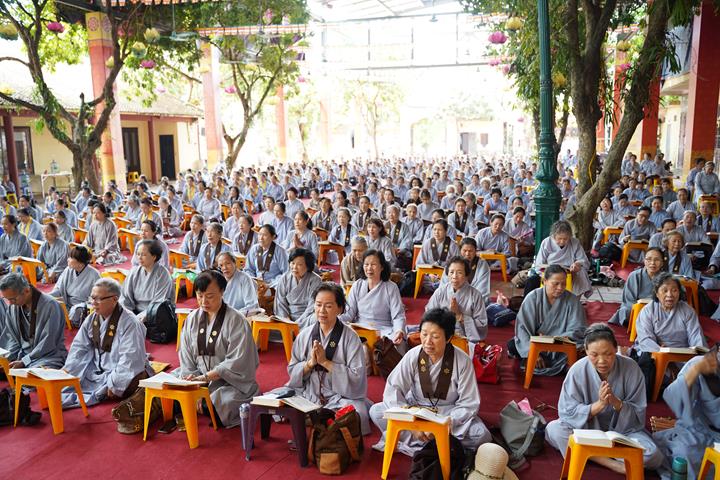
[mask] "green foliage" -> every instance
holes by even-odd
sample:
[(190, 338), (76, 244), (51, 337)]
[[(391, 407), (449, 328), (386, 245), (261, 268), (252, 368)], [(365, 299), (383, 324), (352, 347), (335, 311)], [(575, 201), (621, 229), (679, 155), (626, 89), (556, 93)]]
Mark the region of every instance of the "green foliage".
[(346, 105), (353, 104), (362, 118), (366, 131), (372, 139), (376, 158), (378, 157), (377, 136), (381, 128), (386, 124), (399, 121), (399, 106), (405, 94), (398, 84), (390, 82), (362, 80), (352, 80), (346, 82), (344, 94)]
[(51, 72), (56, 72), (58, 65), (73, 65), (78, 64), (83, 60), (87, 58), (88, 52), (86, 28), (80, 23), (66, 26), (65, 32), (59, 34), (43, 35), (39, 44), (38, 51), (43, 64), (43, 68)]
[(486, 100), (479, 96), (475, 92), (464, 90), (454, 97), (442, 110), (442, 116), (446, 118), (452, 118), (458, 120), (472, 120), (491, 121), (495, 118), (495, 113), (492, 108)]

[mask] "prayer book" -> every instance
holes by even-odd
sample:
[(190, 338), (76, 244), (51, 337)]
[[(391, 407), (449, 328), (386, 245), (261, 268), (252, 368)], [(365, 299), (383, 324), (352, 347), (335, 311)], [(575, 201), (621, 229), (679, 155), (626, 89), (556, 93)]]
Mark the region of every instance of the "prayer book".
[(32, 376), (46, 380), (66, 380), (78, 378), (62, 370), (41, 368), (22, 368), (20, 369), (10, 369), (9, 375), (13, 376), (27, 378)]
[(385, 411), (384, 416), (385, 419), (390, 419), (409, 422), (416, 419), (430, 421), (439, 424), (446, 424), (450, 422), (450, 417), (445, 415), (438, 414), (426, 408), (420, 407), (411, 407), (407, 408), (403, 407), (391, 407)]
[(640, 443), (633, 439), (614, 431), (605, 432), (600, 430), (584, 429), (574, 429), (573, 432), (574, 439), (577, 444), (584, 445), (611, 448), (616, 444), (637, 448), (644, 450), (644, 448)]
[(374, 326), (367, 323), (364, 323), (358, 322), (356, 323), (352, 323), (348, 324), (353, 328), (356, 329), (360, 329), (378, 331), (378, 329)]
[(0, 357), (7, 357), (7, 356), (10, 352), (7, 350), (3, 348), (0, 348)]
[(720, 451), (720, 442), (714, 442), (714, 447), (713, 445), (714, 450), (718, 451), (719, 453)]
[(166, 388), (175, 389), (185, 389), (190, 390), (199, 388), (199, 387), (207, 384), (207, 382), (185, 380), (165, 372), (160, 372), (155, 375), (146, 379), (140, 380), (139, 385), (141, 387), (156, 389), (162, 390)]
[(640, 243), (649, 244), (649, 240), (644, 238), (640, 239), (632, 239), (628, 242), (636, 243)]
[(535, 335), (537, 336), (531, 336), (530, 339), (531, 342), (549, 344), (561, 343), (574, 345), (576, 343), (567, 337), (559, 336)]
[(431, 264), (416, 264), (416, 269), (419, 268), (424, 268), (428, 269), (435, 268), (443, 269), (444, 268), (440, 265), (435, 263)]
[(679, 347), (661, 347), (660, 350), (661, 353), (692, 354), (704, 354), (709, 352), (708, 348), (701, 346), (695, 346), (691, 347), (685, 347), (687, 348)]
[(10, 262), (17, 261), (24, 261), (37, 262), (38, 260), (34, 258), (22, 256), (13, 256), (15, 257), (10, 257), (8, 260), (12, 261)]
[(302, 397), (297, 395), (289, 396), (285, 396), (281, 393), (279, 394), (267, 394), (254, 397), (251, 404), (268, 407), (277, 408), (284, 406), (288, 406), (296, 409), (304, 413), (308, 413), (321, 408), (321, 406)]
[(190, 308), (185, 308), (181, 307), (175, 309), (176, 314), (188, 314), (188, 315), (194, 311), (194, 310)]
[(292, 324), (295, 324), (296, 322), (286, 318), (275, 316), (276, 315), (269, 316), (263, 313), (264, 314), (258, 314), (251, 316), (247, 317), (249, 321), (254, 321), (266, 323), (276, 322)]
[(329, 233), (328, 230), (325, 229), (320, 227), (314, 227), (313, 230), (316, 231), (322, 232)]
[(167, 363), (155, 361), (150, 361), (150, 365), (154, 372), (157, 373), (163, 371), (170, 366), (170, 363)]
[(482, 255), (482, 254), (493, 255), (494, 255), (498, 253), (494, 250), (484, 250), (477, 252)]

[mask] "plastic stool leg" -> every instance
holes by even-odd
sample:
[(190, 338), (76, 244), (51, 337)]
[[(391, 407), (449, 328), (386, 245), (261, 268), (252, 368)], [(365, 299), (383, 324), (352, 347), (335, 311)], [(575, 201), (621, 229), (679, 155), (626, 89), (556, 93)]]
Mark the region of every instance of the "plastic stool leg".
[(632, 457), (626, 457), (624, 461), (626, 472), (626, 478), (629, 480), (644, 480), (644, 471), (642, 454)]
[(570, 459), (569, 465), (568, 480), (581, 480), (583, 472), (587, 462), (588, 457), (585, 453), (580, 451), (573, 455)]
[(307, 435), (305, 423), (305, 414), (299, 411), (290, 420), (293, 433), (293, 436), (297, 450), (299, 463), (301, 467), (306, 467), (308, 464), (308, 459), (307, 455), (308, 451), (307, 440)]
[(283, 344), (286, 357), (288, 364), (291, 360), (292, 356), (292, 346), (293, 342), (292, 333), (287, 327), (281, 331)]
[(450, 476), (450, 457), (449, 436), (441, 435), (435, 435), (436, 444), (438, 452), (438, 457), (440, 462), (442, 474), (444, 480), (449, 480)]
[(48, 408), (48, 402), (45, 390), (41, 387), (36, 387), (36, 391), (38, 396), (38, 400), (40, 408), (44, 410)]
[(183, 416), (188, 442), (191, 449), (197, 448), (199, 444), (198, 429), (197, 411), (194, 403), (190, 397), (180, 400), (182, 414)]
[(49, 413), (54, 434), (58, 434), (64, 432), (64, 424), (60, 392), (56, 385), (51, 382), (48, 382), (49, 384), (46, 389), (46, 393), (48, 401), (48, 405)]
[(170, 421), (173, 417), (173, 412), (174, 400), (169, 398), (165, 398), (161, 397), (161, 401), (163, 417), (164, 422)]
[(80, 384), (78, 379), (76, 379), (73, 383), (73, 387), (76, 391), (81, 408), (85, 417), (88, 417), (89, 415), (88, 409), (83, 396)]
[(659, 356), (661, 357), (656, 358), (656, 367), (655, 380), (653, 388), (653, 393), (652, 400), (653, 402), (657, 401), (664, 377), (668, 362), (664, 356)]
[(154, 397), (150, 392), (149, 389), (145, 389), (145, 394), (144, 417), (144, 421), (143, 440), (146, 441), (147, 437), (147, 433), (149, 424), (150, 416), (152, 401)]
[[(14, 416), (14, 424), (13, 422), (14, 427), (17, 425), (19, 409), (19, 404), (21, 395), (16, 393), (15, 397)], [(19, 376), (16, 380), (16, 392), (21, 392), (23, 385), (22, 380)]]
[(561, 473), (560, 480), (564, 479), (568, 477), (570, 464), (572, 457), (572, 450), (569, 444), (566, 449), (565, 456)]
[(203, 391), (203, 398), (205, 399), (208, 410), (210, 415), (214, 430), (217, 430), (217, 424), (214, 409), (211, 398), (210, 397), (209, 391)]
[(386, 480), (389, 472), (390, 465), (400, 430), (395, 426), (394, 422), (388, 421), (387, 425), (385, 447), (384, 452), (381, 479)]
[(500, 266), (502, 277), (504, 282), (508, 282), (507, 273), (507, 263), (505, 259), (501, 259), (503, 260), (500, 260)]
[(531, 342), (528, 356), (526, 364), (526, 368), (524, 386), (525, 389), (529, 389), (531, 384), (534, 373), (534, 365), (536, 364), (539, 353), (536, 345)]
[(417, 272), (416, 275), (415, 287), (413, 299), (414, 298), (416, 299), (421, 287), (423, 278), (424, 278), (424, 274)]

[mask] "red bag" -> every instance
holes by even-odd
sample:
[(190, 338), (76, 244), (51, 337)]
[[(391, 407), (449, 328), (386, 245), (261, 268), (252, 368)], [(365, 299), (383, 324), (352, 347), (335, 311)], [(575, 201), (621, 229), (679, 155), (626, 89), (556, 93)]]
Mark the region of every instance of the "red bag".
[(476, 344), (474, 349), (473, 362), (475, 372), (476, 380), (481, 383), (497, 384), (500, 380), (498, 369), (498, 363), (503, 351), (503, 347), (499, 345), (490, 345), (484, 346), (480, 344)]

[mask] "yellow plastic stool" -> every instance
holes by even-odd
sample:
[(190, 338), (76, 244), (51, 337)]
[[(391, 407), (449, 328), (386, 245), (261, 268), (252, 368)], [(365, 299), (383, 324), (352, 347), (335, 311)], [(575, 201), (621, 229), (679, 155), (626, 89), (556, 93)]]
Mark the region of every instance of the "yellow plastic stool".
[(414, 269), (415, 271), (417, 259), (421, 250), (422, 246), (420, 245), (414, 245), (413, 250), (413, 255), (411, 267), (413, 271)]
[(715, 468), (713, 480), (720, 480), (720, 452), (711, 447), (707, 447), (705, 451), (704, 455), (699, 472), (698, 476), (698, 480), (704, 480), (709, 472), (710, 467), (709, 463), (714, 464)]
[(118, 238), (120, 242), (122, 248), (127, 247), (130, 253), (134, 253), (135, 243), (141, 240), (141, 234), (125, 228), (120, 228), (118, 231)]
[(190, 256), (184, 253), (177, 250), (169, 250), (169, 262), (173, 268), (183, 268), (183, 261), (190, 263)]
[(299, 334), (299, 326), (296, 324), (270, 321), (272, 322), (252, 321), (252, 332), (254, 341), (259, 347), (261, 351), (266, 351), (268, 347), (268, 335), (271, 330), (277, 331), (281, 334), (287, 361), (291, 360), (293, 338)]
[(687, 303), (695, 310), (697, 315), (700, 316), (699, 304), (698, 283), (696, 280), (683, 277), (679, 279), (686, 292), (687, 299)]
[(638, 250), (647, 251), (649, 244), (645, 242), (631, 240), (624, 244), (622, 249), (621, 264), (622, 269), (626, 266), (631, 250)]
[[(48, 408), (54, 434), (58, 434), (64, 432), (64, 425), (61, 400), (61, 392), (64, 387), (73, 387), (76, 391), (79, 403), (86, 418), (89, 414), (84, 399), (82, 390), (78, 378), (74, 378), (65, 380), (45, 380), (37, 377), (29, 376), (27, 378), (23, 377), (15, 377), (16, 391), (22, 389), (23, 386), (31, 386), (36, 387), (41, 408)], [(18, 418), (20, 395), (16, 395), (15, 400), (15, 413), (14, 424), (16, 427)]]
[(88, 233), (87, 230), (80, 228), (73, 228), (74, 238), (74, 242), (77, 243), (82, 244), (87, 236)]
[(175, 302), (177, 303), (178, 298), (181, 284), (184, 280), (188, 299), (189, 298), (192, 298), (194, 285), (190, 280), (185, 274), (179, 274), (175, 280)]
[(602, 244), (604, 244), (608, 242), (610, 237), (614, 235), (619, 235), (623, 232), (623, 228), (619, 227), (607, 227), (603, 229)]
[(161, 399), (164, 421), (168, 421), (173, 418), (173, 401), (179, 401), (185, 425), (188, 442), (191, 449), (196, 448), (199, 444), (197, 413), (197, 402), (203, 398), (206, 402), (214, 429), (218, 430), (213, 407), (208, 388), (204, 387), (189, 390), (168, 388), (160, 389), (146, 388), (145, 389), (145, 400), (144, 431), (143, 440), (146, 441), (151, 409), (152, 401), (156, 397)]
[(428, 432), (434, 435), (436, 442), (441, 469), (444, 480), (449, 480), (450, 472), (450, 449), (449, 444), (450, 426), (449, 422), (445, 424), (440, 424), (424, 420), (402, 421), (392, 419), (388, 419), (387, 423), (386, 438), (381, 479), (387, 479), (390, 465), (399, 434), (403, 430)]
[(11, 260), (11, 267), (13, 271), (20, 268), (30, 284), (35, 287), (37, 283), (37, 270), (38, 268), (42, 270), (42, 276), (46, 277), (46, 268), (44, 263), (38, 260), (25, 257), (17, 257)]
[(629, 339), (630, 342), (634, 342), (637, 336), (636, 326), (636, 322), (641, 310), (645, 307), (646, 303), (637, 303), (633, 305), (630, 316), (628, 325)]
[(111, 278), (117, 281), (122, 284), (127, 276), (127, 274), (122, 271), (118, 269), (112, 269), (108, 270), (102, 271), (100, 276), (104, 278)]
[(574, 436), (570, 436), (560, 479), (566, 478), (569, 480), (580, 480), (588, 459), (592, 457), (621, 458), (624, 460), (627, 480), (644, 480), (643, 454), (643, 450), (638, 448), (624, 446), (604, 447), (600, 447), (576, 444), (574, 440)]
[(414, 295), (413, 298), (417, 298), (417, 296), (420, 291), (422, 285), (422, 281), (425, 275), (434, 274), (439, 276), (437, 277), (442, 277), (444, 270), (443, 268), (434, 267), (425, 265), (426, 266), (416, 266), (416, 275)]
[(499, 261), (502, 277), (504, 282), (508, 282), (507, 269), (507, 258), (505, 254), (499, 253), (487, 253), (479, 252), (478, 255), (482, 258), (487, 261)]
[(178, 351), (181, 340), (181, 333), (185, 322), (187, 318), (192, 311), (192, 309), (188, 308), (176, 308), (175, 313), (176, 313), (178, 325), (176, 341), (176, 351)]
[(9, 373), (10, 369), (9, 365), (9, 361), (8, 359), (4, 357), (0, 357), (0, 367), (4, 372), (8, 381), (10, 388), (14, 388), (14, 382), (13, 378)]
[(651, 355), (655, 362), (655, 379), (653, 388), (652, 399), (653, 402), (657, 401), (664, 377), (666, 369), (669, 363), (678, 362), (686, 362), (696, 356), (696, 354), (687, 354), (663, 352), (651, 352)]
[(29, 239), (33, 254), (34, 257), (37, 258), (37, 255), (40, 248), (44, 242), (32, 239)]
[(568, 366), (573, 365), (577, 360), (577, 347), (575, 344), (557, 343), (550, 344), (531, 341), (526, 366), (524, 385), (524, 389), (529, 389), (534, 375), (534, 368), (540, 353), (544, 351), (555, 352), (561, 352), (566, 354)]

